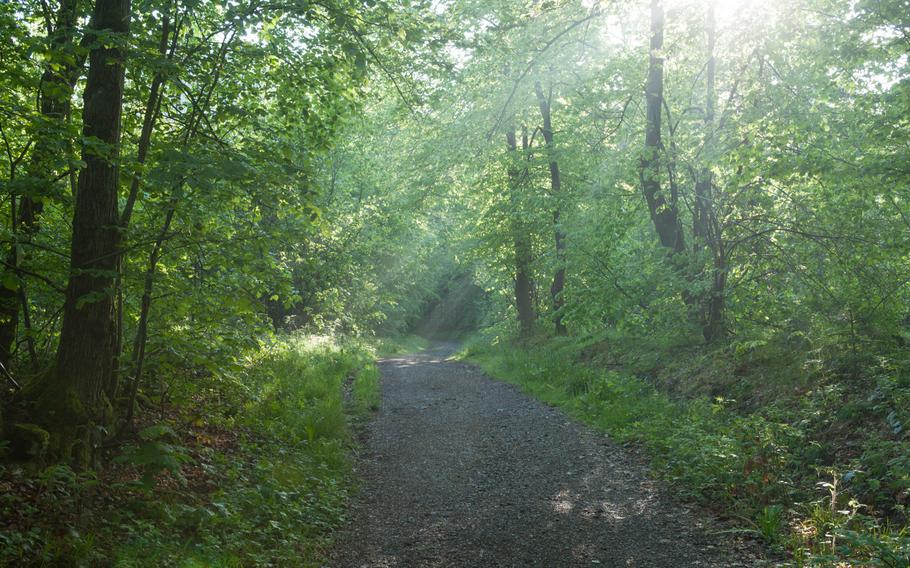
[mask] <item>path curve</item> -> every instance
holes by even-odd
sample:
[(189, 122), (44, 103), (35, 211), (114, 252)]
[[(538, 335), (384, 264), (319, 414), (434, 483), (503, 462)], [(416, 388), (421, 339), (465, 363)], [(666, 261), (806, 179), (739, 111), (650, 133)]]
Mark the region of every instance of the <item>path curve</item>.
[(442, 343), (423, 353), (382, 360), (382, 404), (377, 416), (367, 429), (366, 447), (356, 466), (364, 488), (355, 503), (350, 524), (342, 531), (332, 553), (332, 566), (339, 568), (521, 567), (630, 566), (653, 568), (695, 566), (726, 567), (756, 566), (760, 564), (751, 552), (731, 549), (730, 539), (711, 535), (710, 524), (693, 509), (670, 502), (656, 483), (648, 478), (646, 469), (602, 434), (523, 394), (516, 387), (490, 379), (474, 366), (447, 359), (456, 346)]

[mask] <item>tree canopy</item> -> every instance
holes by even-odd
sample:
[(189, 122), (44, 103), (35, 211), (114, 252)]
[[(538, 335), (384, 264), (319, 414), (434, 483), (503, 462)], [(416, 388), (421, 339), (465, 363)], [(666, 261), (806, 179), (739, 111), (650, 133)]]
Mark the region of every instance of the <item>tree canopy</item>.
[[(0, 4), (0, 359), (5, 389), (2, 432), (14, 454), (85, 469), (102, 466), (103, 449), (132, 430), (137, 399), (153, 391), (217, 389), (250, 355), (289, 330), (363, 337), (394, 336), (420, 329), (455, 333), (476, 326), (526, 345), (550, 336), (594, 343), (613, 333), (633, 338), (673, 338), (704, 349), (751, 350), (774, 343), (830, 364), (843, 384), (864, 384), (882, 396), (893, 426), (909, 420), (905, 346), (910, 337), (910, 7), (906, 0), (113, 0), (13, 0)], [(909, 470), (904, 457), (885, 517), (904, 523)], [(37, 448), (22, 440), (24, 423), (46, 434)], [(471, 312), (455, 325), (426, 322), (442, 313)], [(891, 392), (869, 381), (879, 370), (893, 378)], [(907, 444), (902, 425), (886, 439)]]

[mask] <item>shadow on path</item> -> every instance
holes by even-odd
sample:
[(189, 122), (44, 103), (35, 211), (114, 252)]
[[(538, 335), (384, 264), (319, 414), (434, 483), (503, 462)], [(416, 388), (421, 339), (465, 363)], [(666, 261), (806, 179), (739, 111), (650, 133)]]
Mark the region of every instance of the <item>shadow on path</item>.
[(709, 535), (708, 523), (693, 509), (671, 503), (648, 476), (646, 470), (606, 437), (570, 419), (557, 410), (527, 397), (513, 386), (492, 380), (473, 366), (447, 359), (457, 350), (457, 344), (442, 343), (418, 354), (381, 360), (383, 405), (368, 431), (367, 446), (357, 465), (364, 489), (355, 502), (351, 523), (341, 533), (331, 559), (333, 567), (364, 567), (629, 566), (652, 567), (713, 566), (758, 566), (758, 557)]

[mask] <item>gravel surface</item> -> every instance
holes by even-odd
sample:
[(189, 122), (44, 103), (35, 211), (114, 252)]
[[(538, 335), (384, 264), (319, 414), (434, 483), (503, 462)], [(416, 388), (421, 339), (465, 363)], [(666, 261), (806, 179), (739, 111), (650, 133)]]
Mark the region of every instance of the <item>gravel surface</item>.
[(456, 346), (442, 343), (422, 353), (382, 361), (382, 405), (376, 418), (368, 428), (365, 450), (358, 460), (357, 473), (364, 485), (352, 512), (352, 522), (342, 531), (330, 558), (335, 567), (517, 567), (622, 566), (655, 567), (761, 565), (755, 552), (716, 534), (716, 527), (696, 509), (672, 503), (642, 465), (602, 434), (523, 394), (516, 387), (490, 379), (474, 366), (446, 359)]

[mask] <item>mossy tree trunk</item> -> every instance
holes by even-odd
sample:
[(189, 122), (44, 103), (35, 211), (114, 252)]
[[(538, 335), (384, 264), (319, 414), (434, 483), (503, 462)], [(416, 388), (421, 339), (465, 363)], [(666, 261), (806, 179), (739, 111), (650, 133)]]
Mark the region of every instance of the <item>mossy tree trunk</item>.
[(117, 208), (119, 173), (117, 162), (120, 141), (125, 49), (130, 25), (131, 0), (97, 0), (89, 33), (94, 36), (84, 97), (84, 137), (97, 143), (83, 147), (82, 158), (85, 164), (79, 175), (74, 211), (70, 269), (56, 369), (46, 382), (37, 401), (37, 409), (42, 423), (50, 434), (50, 456), (82, 468), (91, 465), (94, 450), (112, 419), (111, 406), (104, 393), (113, 378), (113, 367), (115, 336), (113, 291), (118, 266), (119, 218)]

